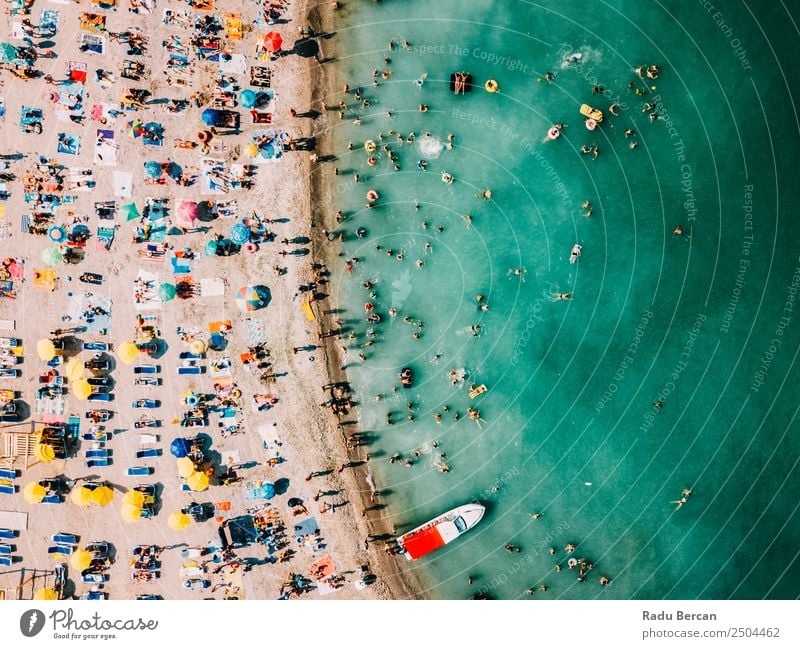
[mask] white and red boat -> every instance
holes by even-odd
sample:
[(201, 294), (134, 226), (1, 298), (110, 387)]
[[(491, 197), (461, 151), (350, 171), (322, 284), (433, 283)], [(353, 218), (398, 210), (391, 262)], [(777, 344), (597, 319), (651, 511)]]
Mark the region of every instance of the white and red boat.
[(408, 560), (416, 560), (450, 543), (476, 526), (484, 516), (485, 507), (478, 503), (470, 503), (452, 509), (414, 529), (398, 537), (397, 541)]

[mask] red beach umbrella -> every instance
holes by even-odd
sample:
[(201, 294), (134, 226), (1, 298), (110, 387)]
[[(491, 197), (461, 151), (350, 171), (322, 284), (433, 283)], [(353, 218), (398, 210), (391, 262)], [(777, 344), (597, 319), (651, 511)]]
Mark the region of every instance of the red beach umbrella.
[(272, 31), (266, 34), (263, 39), (264, 47), (270, 51), (280, 51), (282, 44), (282, 38), (280, 34), (276, 32)]

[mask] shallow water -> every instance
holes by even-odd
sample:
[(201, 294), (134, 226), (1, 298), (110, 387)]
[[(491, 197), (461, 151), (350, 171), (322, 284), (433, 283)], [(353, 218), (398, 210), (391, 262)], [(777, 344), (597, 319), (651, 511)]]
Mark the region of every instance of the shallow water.
[[(526, 588), (546, 583), (538, 598), (793, 598), (800, 594), (797, 405), (798, 312), (793, 301), (800, 277), (795, 241), (800, 229), (790, 209), (797, 203), (798, 118), (788, 91), (799, 74), (779, 56), (797, 45), (798, 33), (782, 6), (738, 5), (707, 11), (702, 2), (518, 2), (408, 1), (359, 4), (339, 16), (337, 73), (371, 100), (358, 127), (350, 119), (336, 124), (340, 174), (334, 190), (351, 239), (344, 246), (345, 257), (360, 257), (352, 276), (339, 269), (336, 290), (360, 339), (350, 343), (349, 375), (360, 396), (363, 429), (374, 434), (372, 470), (400, 532), (460, 503), (479, 499), (490, 507), (485, 521), (465, 538), (414, 564), (432, 598), (467, 598), (480, 591), (499, 598), (527, 597)], [(393, 145), (402, 170), (393, 172), (385, 152), (371, 169), (362, 143), (390, 130), (417, 134), (414, 144)], [(365, 348), (365, 279), (375, 280), (378, 344)], [(629, 88), (634, 66), (655, 62), (664, 70), (643, 98)], [(596, 564), (583, 584), (566, 565), (565, 544)], [(447, 89), (450, 72), (470, 71), (477, 87), (458, 98)], [(607, 112), (601, 128), (590, 133), (577, 110), (585, 102)], [(415, 387), (391, 392), (401, 367), (414, 368)], [(388, 55), (393, 75), (374, 89), (371, 74)], [(424, 450), (411, 469), (387, 461), (396, 451), (411, 458), (415, 449)], [(641, 108), (645, 100), (655, 102), (662, 119), (652, 124)], [(470, 402), (468, 383), (485, 383), (490, 391)], [(448, 376), (452, 368), (469, 374), (465, 385), (452, 387)], [(686, 487), (694, 494), (680, 511), (670, 504)], [(389, 38), (410, 40), (410, 50), (387, 51)], [(369, 187), (381, 194), (377, 209), (364, 209)], [(549, 126), (567, 124), (559, 140), (544, 141)], [(467, 406), (477, 407), (485, 421), (480, 427), (465, 416)], [(405, 316), (425, 323), (416, 341)], [(488, 78), (499, 81), (499, 95), (481, 89)], [(596, 160), (578, 150), (596, 144), (601, 152)], [(440, 451), (446, 451), (447, 475), (436, 468)], [(573, 266), (568, 256), (577, 242), (583, 253)], [(454, 150), (440, 149), (450, 132), (456, 136)], [(414, 423), (407, 421), (406, 401), (416, 404)], [(548, 70), (556, 73), (556, 83), (536, 82)], [(478, 311), (477, 294), (486, 296), (489, 312)], [(623, 107), (617, 119), (607, 113), (612, 101)], [(572, 301), (553, 301), (553, 294), (570, 292)], [(577, 52), (581, 61), (564, 66), (565, 56)], [(445, 169), (457, 179), (450, 185), (439, 179)], [(521, 554), (507, 554), (506, 543), (522, 546)], [(388, 247), (405, 255), (402, 261), (384, 254)], [(368, 236), (356, 240), (351, 234), (363, 225)], [(491, 202), (474, 196), (490, 186)], [(586, 199), (592, 203), (592, 216), (581, 216)], [(605, 589), (597, 583), (602, 574), (613, 580)], [(430, 163), (426, 172), (416, 170), (421, 157)]]

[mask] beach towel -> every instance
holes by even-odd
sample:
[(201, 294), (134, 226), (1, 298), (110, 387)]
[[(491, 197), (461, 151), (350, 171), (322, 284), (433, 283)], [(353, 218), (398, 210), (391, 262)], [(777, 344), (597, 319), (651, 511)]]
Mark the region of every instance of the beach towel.
[(69, 155), (79, 155), (81, 140), (79, 136), (61, 132), (63, 133), (58, 133), (58, 137), (57, 152)]
[(172, 268), (174, 274), (178, 274), (187, 273), (191, 272), (191, 265), (189, 260), (177, 257), (174, 254), (170, 256), (170, 260)]
[(114, 171), (113, 174), (114, 196), (122, 198), (131, 198), (133, 174), (132, 172), (118, 171)]

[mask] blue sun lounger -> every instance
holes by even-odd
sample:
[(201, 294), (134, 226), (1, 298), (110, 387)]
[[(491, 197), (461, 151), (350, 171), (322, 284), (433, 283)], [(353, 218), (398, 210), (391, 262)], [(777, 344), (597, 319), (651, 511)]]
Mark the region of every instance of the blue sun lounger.
[(0, 555), (11, 555), (13, 550), (12, 546), (7, 544), (0, 544)]
[(12, 539), (16, 538), (16, 534), (15, 531), (9, 529), (1, 528), (0, 529), (0, 539)]
[(109, 451), (106, 449), (92, 449), (86, 451), (85, 454), (86, 459), (109, 458)]
[(79, 539), (77, 535), (70, 534), (66, 533), (59, 533), (52, 535), (51, 540), (55, 543), (61, 545), (78, 545)]
[(110, 466), (111, 462), (111, 458), (105, 457), (101, 458), (90, 459), (85, 461), (85, 466), (88, 468), (105, 467)]
[(136, 458), (139, 459), (143, 458), (160, 457), (161, 453), (161, 449), (157, 449), (153, 448), (154, 449), (146, 449), (140, 450), (136, 452)]
[(0, 484), (0, 494), (12, 495), (16, 493), (16, 489), (14, 485), (10, 484)]
[(5, 556), (3, 555), (1, 556), (0, 557), (0, 566), (7, 567), (11, 567), (13, 562), (13, 558), (9, 556)]
[(71, 555), (73, 551), (73, 547), (70, 545), (57, 545), (55, 546), (50, 546), (48, 549), (48, 555)]
[(151, 467), (129, 467), (127, 470), (127, 476), (146, 476), (151, 475), (155, 470)]
[(205, 368), (198, 366), (182, 366), (177, 368), (177, 375), (195, 375), (202, 374)]
[(0, 469), (0, 479), (11, 480), (15, 480), (17, 476), (17, 471), (12, 469)]
[(63, 501), (59, 495), (54, 495), (52, 496), (48, 496), (44, 498), (41, 502), (45, 504), (59, 504)]

